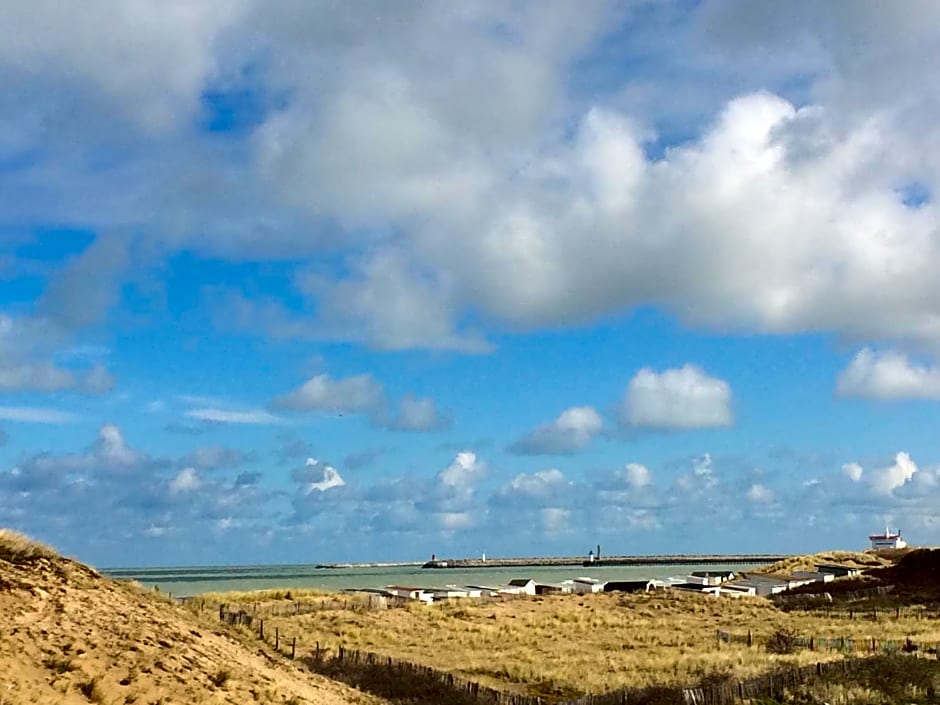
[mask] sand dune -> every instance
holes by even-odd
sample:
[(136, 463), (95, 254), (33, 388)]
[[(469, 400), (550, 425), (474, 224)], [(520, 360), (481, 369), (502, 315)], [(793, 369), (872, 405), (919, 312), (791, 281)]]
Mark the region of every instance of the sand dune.
[(383, 701), (297, 668), (292, 662), (240, 640), (215, 624), (134, 585), (111, 581), (82, 564), (63, 558), (10, 532), (0, 532), (0, 705), (27, 703), (93, 703), (156, 705), (208, 703), (247, 703), (307, 705), (377, 704)]

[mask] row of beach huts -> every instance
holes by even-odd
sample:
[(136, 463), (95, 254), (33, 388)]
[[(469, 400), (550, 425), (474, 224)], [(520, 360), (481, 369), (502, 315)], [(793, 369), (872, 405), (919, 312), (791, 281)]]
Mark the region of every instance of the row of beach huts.
[(813, 583), (826, 583), (841, 577), (859, 576), (860, 570), (853, 567), (830, 564), (817, 564), (814, 571), (795, 571), (787, 575), (754, 573), (737, 574), (729, 570), (694, 571), (685, 577), (649, 580), (621, 580), (601, 581), (587, 576), (558, 582), (540, 582), (527, 578), (515, 579), (504, 585), (490, 586), (478, 585), (431, 587), (391, 585), (384, 588), (362, 589), (350, 591), (429, 604), (449, 600), (514, 596), (585, 594), (605, 592), (646, 592), (663, 589), (674, 589), (715, 596), (760, 596), (767, 597)]

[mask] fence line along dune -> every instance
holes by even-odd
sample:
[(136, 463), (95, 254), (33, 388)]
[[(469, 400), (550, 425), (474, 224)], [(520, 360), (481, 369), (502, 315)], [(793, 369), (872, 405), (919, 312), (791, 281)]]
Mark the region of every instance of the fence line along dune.
[[(809, 639), (844, 637), (849, 643), (868, 644), (870, 640), (902, 642), (909, 638), (928, 646), (940, 643), (940, 620), (927, 610), (913, 609), (855, 613), (850, 610), (785, 611), (765, 598), (721, 599), (676, 591), (622, 596), (614, 594), (540, 597), (507, 602), (461, 601), (427, 606), (414, 604), (390, 610), (336, 609), (315, 610), (294, 615), (268, 604), (252, 614), (263, 622), (269, 636), (278, 632), (282, 640), (297, 637), (304, 654), (318, 642), (324, 650), (344, 646), (435, 668), (508, 692), (561, 700), (623, 687), (687, 685), (711, 678), (749, 678), (779, 667), (789, 667), (844, 658), (840, 650), (795, 649), (793, 653), (771, 653), (764, 647), (775, 632), (784, 630)], [(752, 633), (753, 646), (718, 639), (719, 632)], [(251, 610), (250, 603), (242, 603), (232, 609)]]

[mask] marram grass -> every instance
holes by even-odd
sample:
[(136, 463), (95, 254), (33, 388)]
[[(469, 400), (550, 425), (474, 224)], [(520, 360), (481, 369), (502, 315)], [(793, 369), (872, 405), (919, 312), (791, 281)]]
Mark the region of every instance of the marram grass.
[[(900, 619), (885, 615), (876, 622), (858, 615), (853, 620), (845, 613), (782, 611), (764, 598), (716, 598), (673, 591), (633, 595), (608, 594), (527, 598), (500, 602), (459, 601), (376, 611), (335, 608), (295, 616), (274, 610), (264, 616), (267, 633), (278, 629), (282, 639), (296, 636), (302, 653), (319, 643), (322, 648), (346, 647), (371, 651), (458, 673), (477, 681), (514, 692), (563, 694), (596, 693), (626, 686), (690, 685), (707, 678), (729, 675), (739, 678), (757, 675), (775, 666), (798, 665), (843, 658), (838, 651), (803, 651), (786, 655), (771, 654), (758, 645), (778, 629), (790, 629), (804, 636), (843, 636), (863, 642), (872, 638), (901, 640), (907, 637), (929, 645), (940, 641), (940, 621), (902, 613)], [(752, 631), (756, 646), (719, 643), (715, 633), (720, 629), (740, 634)]]

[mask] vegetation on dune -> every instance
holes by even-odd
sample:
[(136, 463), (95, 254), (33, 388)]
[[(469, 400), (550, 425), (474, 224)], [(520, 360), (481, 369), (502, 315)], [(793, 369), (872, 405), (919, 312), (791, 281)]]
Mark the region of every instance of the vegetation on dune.
[(58, 554), (50, 547), (13, 530), (0, 528), (0, 559), (14, 564), (26, 563), (43, 558), (55, 558)]
[(774, 700), (769, 699), (761, 701), (760, 705), (822, 705), (826, 703), (850, 703), (854, 705), (892, 705), (897, 702), (913, 705), (937, 704), (940, 691), (940, 664), (936, 660), (914, 659), (904, 656), (874, 656), (847, 675), (835, 673), (824, 676), (789, 693), (785, 697)]
[[(935, 604), (940, 602), (940, 549), (907, 549), (903, 551), (893, 552), (898, 561), (877, 567), (869, 568), (859, 577), (842, 579), (823, 584), (816, 583), (796, 588), (793, 593), (805, 595), (818, 595), (826, 592), (838, 603), (866, 591), (871, 592), (872, 588), (886, 588), (886, 594), (866, 600), (864, 608), (892, 608), (897, 606), (919, 604)], [(879, 553), (880, 558), (887, 560), (883, 554)]]
[[(318, 642), (323, 649), (341, 646), (369, 651), (450, 671), (490, 686), (555, 699), (561, 695), (602, 692), (626, 686), (687, 685), (722, 677), (747, 678), (775, 668), (843, 658), (838, 650), (810, 650), (796, 644), (796, 637), (845, 637), (864, 646), (874, 637), (901, 641), (908, 637), (928, 645), (940, 642), (940, 620), (923, 618), (923, 612), (883, 613), (877, 621), (860, 613), (851, 618), (849, 610), (783, 611), (764, 598), (720, 599), (675, 591), (630, 595), (610, 594), (525, 598), (499, 602), (458, 601), (428, 606), (412, 604), (400, 609), (374, 610), (335, 608), (294, 616), (258, 608), (269, 634), (279, 628), (282, 639), (297, 635), (299, 650), (308, 651)], [(755, 645), (718, 643), (717, 630), (753, 635)]]
[(889, 555), (888, 552), (829, 551), (808, 555), (792, 556), (776, 563), (760, 567), (750, 572), (768, 574), (789, 574), (795, 571), (816, 571), (816, 565), (825, 563), (851, 566), (865, 570), (893, 565), (900, 555)]
[(299, 588), (301, 589), (267, 589), (247, 591), (215, 592), (200, 593), (197, 597), (209, 604), (224, 604), (247, 603), (256, 604), (286, 600), (337, 599), (337, 594), (316, 589)]

